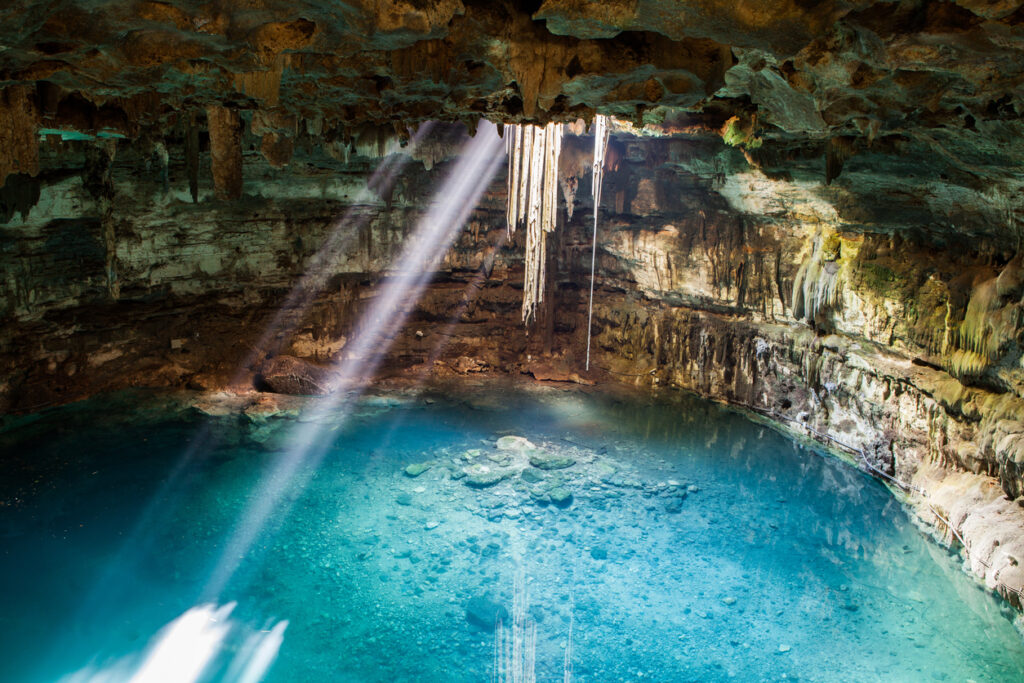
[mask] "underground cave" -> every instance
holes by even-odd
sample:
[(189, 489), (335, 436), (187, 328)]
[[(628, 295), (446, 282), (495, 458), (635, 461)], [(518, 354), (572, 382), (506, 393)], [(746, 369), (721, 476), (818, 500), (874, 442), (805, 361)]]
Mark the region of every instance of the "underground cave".
[(0, 680), (16, 683), (568, 682), (869, 681), (1012, 682), (1024, 677), (1024, 4), (1008, 0), (436, 0), (6, 0), (0, 15)]

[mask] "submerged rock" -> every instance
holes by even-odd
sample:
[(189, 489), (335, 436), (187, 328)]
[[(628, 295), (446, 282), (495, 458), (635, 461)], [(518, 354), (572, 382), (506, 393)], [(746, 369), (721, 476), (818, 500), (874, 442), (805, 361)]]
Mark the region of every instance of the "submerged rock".
[(433, 467), (433, 462), (424, 462), (422, 463), (416, 463), (408, 465), (404, 470), (405, 475), (411, 478), (416, 478)]
[(563, 487), (555, 487), (549, 491), (547, 495), (553, 504), (559, 507), (568, 507), (573, 502), (573, 496), (570, 490)]
[(508, 612), (504, 605), (500, 602), (491, 593), (484, 593), (473, 596), (467, 604), (465, 616), (468, 622), (487, 631), (493, 631), (499, 618), (504, 621), (508, 619)]
[(686, 491), (678, 491), (665, 499), (664, 506), (665, 511), (670, 514), (676, 514), (680, 513), (687, 495)]
[(544, 470), (551, 470), (564, 469), (570, 467), (575, 464), (575, 460), (567, 456), (559, 456), (548, 453), (544, 451), (536, 450), (530, 454), (529, 461), (532, 466)]
[(520, 475), (520, 478), (525, 482), (531, 484), (536, 484), (544, 481), (545, 477), (544, 475), (534, 469), (528, 469), (523, 470)]
[(601, 481), (607, 482), (615, 475), (617, 471), (615, 467), (605, 462), (597, 462), (591, 469), (591, 473), (593, 477)]
[(465, 475), (464, 481), (468, 486), (476, 488), (483, 488), (495, 485), (506, 478), (511, 475), (511, 471), (491, 468), (485, 465), (475, 464), (462, 468)]
[(495, 445), (498, 450), (507, 451), (524, 451), (531, 450), (536, 448), (533, 443), (523, 437), (517, 436), (503, 436), (497, 440)]

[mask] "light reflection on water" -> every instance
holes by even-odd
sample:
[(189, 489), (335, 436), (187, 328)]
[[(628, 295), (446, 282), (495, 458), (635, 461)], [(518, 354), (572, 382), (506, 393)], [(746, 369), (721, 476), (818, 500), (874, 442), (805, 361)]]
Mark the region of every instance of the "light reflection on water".
[[(689, 399), (663, 405), (559, 391), (518, 394), (499, 386), (458, 401), (368, 401), (350, 425), (337, 430), (323, 460), (302, 487), (285, 491), (290, 513), (263, 530), (223, 593), (238, 604), (224, 617), (229, 633), (194, 628), (186, 649), (202, 654), (210, 641), (222, 644), (211, 670), (191, 680), (243, 680), (244, 665), (281, 648), (266, 681), (490, 681), (495, 634), (466, 620), (469, 601), (511, 611), (517, 575), (523, 579), (536, 632), (536, 680), (562, 680), (571, 623), (573, 681), (882, 680), (1016, 681), (1024, 674), (1024, 648), (1003, 607), (963, 573), (957, 560), (922, 536), (886, 490), (851, 467), (822, 457), (717, 406)], [(254, 485), (281, 457), (273, 439), (244, 420), (209, 421), (223, 446), (196, 463), (185, 486), (152, 522), (151, 542), (107, 596), (106, 608), (80, 623), (67, 623), (78, 598), (116, 553), (118, 540), (197, 428), (196, 418), (117, 422), (95, 419), (117, 409), (100, 402), (56, 413), (36, 429), (1, 435), (0, 534), (5, 538), (0, 578), (1, 680), (50, 681), (78, 673), (76, 681), (131, 680), (185, 617), (227, 609), (195, 601)], [(460, 476), (463, 465), (480, 460), (502, 468), (493, 440), (505, 434), (520, 434), (551, 453), (576, 460), (567, 470), (535, 470), (526, 481), (514, 459), (506, 465), (518, 473), (493, 487), (474, 490)], [(538, 492), (555, 484), (572, 492), (572, 504), (562, 508), (538, 499)], [(407, 464), (433, 463), (415, 479), (402, 473)], [(95, 678), (106, 667), (123, 678)]]

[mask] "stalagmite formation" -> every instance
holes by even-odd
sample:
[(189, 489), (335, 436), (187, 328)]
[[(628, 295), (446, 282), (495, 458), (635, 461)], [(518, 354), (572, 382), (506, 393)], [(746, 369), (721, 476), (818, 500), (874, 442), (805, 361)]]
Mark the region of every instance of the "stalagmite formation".
[(526, 223), (526, 237), (524, 287), (522, 314), (524, 322), (529, 325), (535, 318), (537, 307), (543, 300), (546, 253), (545, 234), (554, 230), (557, 218), (558, 166), (563, 131), (560, 124), (550, 123), (545, 126), (522, 125), (512, 126), (505, 137), (508, 156), (507, 204), (506, 227), (511, 237), (520, 223)]

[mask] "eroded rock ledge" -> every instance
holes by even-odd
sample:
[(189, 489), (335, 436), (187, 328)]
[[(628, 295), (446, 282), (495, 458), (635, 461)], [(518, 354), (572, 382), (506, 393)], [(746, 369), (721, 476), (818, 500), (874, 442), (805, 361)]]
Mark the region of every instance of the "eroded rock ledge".
[[(537, 379), (677, 387), (754, 411), (799, 436), (848, 446), (860, 463), (928, 493), (907, 499), (948, 543), (962, 537), (976, 575), (1019, 607), (1024, 469), (1024, 370), (1021, 366), (1021, 309), (1024, 289), (1014, 223), (976, 183), (934, 185), (942, 164), (894, 189), (906, 157), (883, 148), (864, 160), (848, 159), (842, 175), (828, 183), (821, 158), (782, 164), (698, 131), (659, 138), (618, 133), (613, 141), (619, 165), (607, 175), (599, 238), (594, 371), (583, 371), (590, 238), (585, 174), (566, 168), (581, 185), (572, 219), (565, 212), (551, 241), (547, 303), (529, 334), (521, 325), (522, 244), (505, 244), (503, 179), (497, 178), (419, 302), (408, 302), (408, 322), (395, 336), (382, 374), (532, 373)], [(0, 351), (0, 411), (23, 412), (127, 386), (249, 387), (262, 360), (289, 355), (325, 363), (341, 358), (390, 261), (416, 222), (463, 134), (439, 130), (429, 144), (405, 156), (395, 183), (365, 188), (364, 180), (386, 145), (347, 146), (345, 154), (310, 145), (284, 170), (263, 161), (253, 132), (241, 131), (245, 201), (229, 202), (215, 196), (235, 181), (206, 172), (215, 144), (186, 154), (187, 143), (165, 147), (66, 142), (40, 156), (40, 179), (12, 200), (3, 230)], [(327, 244), (330, 265), (306, 279), (306, 264)], [(586, 168), (586, 137), (568, 146), (567, 159)], [(968, 215), (958, 231), (935, 228), (938, 215)], [(346, 212), (352, 221), (340, 236), (330, 230)], [(926, 199), (907, 200), (907, 187)]]

